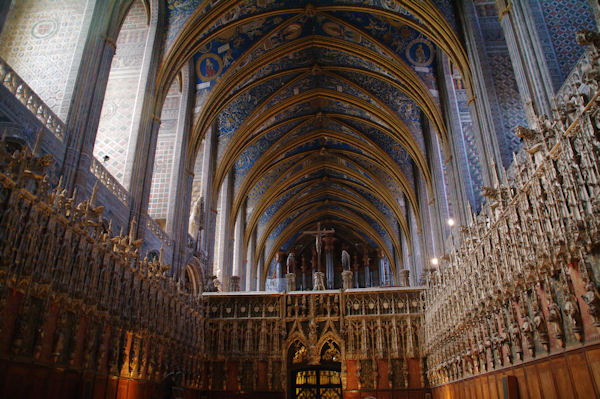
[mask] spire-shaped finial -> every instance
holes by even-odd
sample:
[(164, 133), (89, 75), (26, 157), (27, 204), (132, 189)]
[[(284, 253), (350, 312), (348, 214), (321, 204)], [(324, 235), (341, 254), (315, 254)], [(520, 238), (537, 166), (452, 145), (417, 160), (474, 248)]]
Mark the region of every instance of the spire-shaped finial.
[(130, 244), (134, 241), (137, 223), (135, 216), (132, 220), (129, 232), (129, 244)]
[(41, 144), (43, 133), (43, 127), (39, 127), (41, 128), (38, 130), (36, 139), (32, 152), (33, 155), (35, 155), (39, 152), (41, 148)]
[[(98, 189), (98, 182), (97, 179), (92, 189), (91, 195), (89, 201), (90, 206), (93, 207), (94, 207), (96, 199), (96, 197)], [(61, 178), (62, 180), (62, 175)]]

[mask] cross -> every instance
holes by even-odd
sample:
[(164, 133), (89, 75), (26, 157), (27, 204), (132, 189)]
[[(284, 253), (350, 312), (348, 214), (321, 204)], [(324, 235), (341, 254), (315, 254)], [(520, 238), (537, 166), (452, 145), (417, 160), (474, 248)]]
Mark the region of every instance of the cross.
[(324, 230), (326, 229), (321, 230), (321, 224), (322, 223), (318, 222), (317, 229), (316, 231), (305, 231), (301, 233), (304, 235), (315, 235), (315, 244), (317, 253), (318, 265), (318, 271), (321, 271), (321, 259), (322, 237), (327, 234), (331, 234), (335, 233), (335, 229), (328, 230)]

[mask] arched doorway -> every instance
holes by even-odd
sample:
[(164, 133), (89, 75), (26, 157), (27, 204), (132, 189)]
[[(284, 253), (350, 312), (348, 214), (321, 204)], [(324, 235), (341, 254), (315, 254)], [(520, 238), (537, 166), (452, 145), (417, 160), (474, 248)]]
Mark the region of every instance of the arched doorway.
[(316, 364), (310, 364), (307, 349), (303, 343), (296, 341), (290, 348), (288, 356), (289, 384), (288, 397), (291, 399), (342, 399), (341, 368), (341, 356), (339, 348), (335, 342), (328, 339), (321, 348), (319, 362)]
[(335, 364), (313, 366), (296, 370), (292, 372), (292, 382), (291, 397), (299, 399), (342, 399), (341, 377), (340, 364), (339, 362)]

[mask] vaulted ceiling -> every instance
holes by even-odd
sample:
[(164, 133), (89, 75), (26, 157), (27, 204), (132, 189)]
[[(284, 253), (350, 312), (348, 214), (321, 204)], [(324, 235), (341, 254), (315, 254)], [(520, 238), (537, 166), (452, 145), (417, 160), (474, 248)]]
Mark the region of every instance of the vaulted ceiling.
[(433, 200), (432, 170), (426, 154), (423, 129), (426, 123), (438, 140), (445, 159), (450, 159), (449, 138), (437, 96), (435, 59), (442, 51), (462, 76), (468, 91), (471, 85), (467, 58), (455, 31), (451, 8), (443, 2), (374, 0), (367, 4), (350, 1), (235, 1), (231, 0), (195, 5), (172, 3), (170, 9), (170, 44), (160, 70), (157, 103), (159, 109), (172, 80), (190, 59), (195, 62), (198, 92), (196, 107), (199, 111), (193, 124), (188, 164), (193, 169), (202, 140), (210, 126), (217, 126), (218, 158), (213, 187), (214, 202), (226, 176), (234, 169), (234, 194), (230, 232), (242, 205), (247, 207), (245, 247), (255, 229), (258, 233), (258, 254), (263, 247), (267, 250), (267, 266), (278, 249), (303, 244), (301, 232), (321, 221), (374, 248), (382, 248), (393, 267), (394, 253), (401, 254), (400, 234), (410, 240), (408, 215), (411, 211), (418, 225), (420, 211), (415, 175), (419, 174), (424, 182), (429, 200)]

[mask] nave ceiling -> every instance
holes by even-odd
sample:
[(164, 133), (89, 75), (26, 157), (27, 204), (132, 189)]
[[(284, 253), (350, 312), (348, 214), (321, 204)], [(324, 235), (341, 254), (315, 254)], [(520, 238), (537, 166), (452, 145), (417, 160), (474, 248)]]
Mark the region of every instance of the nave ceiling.
[(188, 167), (191, 171), (201, 155), (202, 142), (211, 127), (217, 129), (217, 164), (212, 190), (212, 204), (216, 203), (222, 186), (228, 175), (233, 174), (234, 186), (229, 230), (232, 235), (237, 214), (246, 205), (245, 249), (254, 230), (258, 232), (255, 265), (262, 248), (266, 250), (266, 270), (278, 250), (306, 249), (309, 240), (301, 232), (315, 227), (318, 221), (336, 229), (336, 237), (345, 234), (346, 243), (382, 249), (394, 270), (402, 252), (401, 235), (410, 243), (412, 229), (429, 228), (421, 225), (419, 190), (424, 190), (430, 203), (435, 200), (432, 167), (426, 153), (425, 134), (435, 135), (443, 160), (450, 161), (450, 139), (437, 95), (436, 58), (443, 54), (461, 75), (468, 93), (472, 91), (468, 62), (455, 29), (450, 5), (440, 7), (429, 1), (371, 1), (368, 5), (347, 1), (276, 1), (254, 2), (224, 1), (196, 5), (191, 2), (170, 2), (169, 7), (170, 19), (169, 44), (159, 72), (156, 105), (158, 110), (172, 82), (188, 62), (193, 62), (197, 81), (196, 113), (189, 144)]

